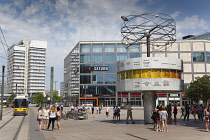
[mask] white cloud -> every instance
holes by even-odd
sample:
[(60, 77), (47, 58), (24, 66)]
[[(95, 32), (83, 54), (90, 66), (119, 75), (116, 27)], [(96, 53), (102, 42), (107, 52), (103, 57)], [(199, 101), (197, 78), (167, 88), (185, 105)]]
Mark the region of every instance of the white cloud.
[(208, 28), (208, 22), (201, 18), (200, 19), (198, 15), (194, 15), (190, 17), (184, 17), (186, 18), (182, 21), (177, 22), (177, 29), (194, 29), (199, 28), (204, 29)]

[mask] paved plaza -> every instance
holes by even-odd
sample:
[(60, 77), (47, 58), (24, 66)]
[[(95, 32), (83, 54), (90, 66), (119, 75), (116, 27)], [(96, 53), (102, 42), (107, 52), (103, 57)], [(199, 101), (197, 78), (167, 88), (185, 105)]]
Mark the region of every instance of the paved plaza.
[[(169, 132), (157, 132), (152, 130), (153, 126), (152, 124), (145, 125), (143, 122), (143, 108), (134, 108), (133, 113), (133, 117), (135, 121), (135, 124), (126, 124), (125, 122), (126, 114), (126, 110), (121, 110), (121, 121), (112, 120), (112, 108), (111, 111), (111, 117), (108, 119), (106, 119), (105, 114), (105, 107), (102, 111), (102, 114), (88, 114), (88, 120), (75, 120), (71, 119), (67, 120), (61, 120), (61, 130), (48, 131), (38, 132), (37, 127), (38, 122), (35, 119), (35, 114), (38, 108), (34, 107), (30, 107), (30, 114), (26, 117), (29, 117), (28, 121), (30, 122), (24, 125), (29, 125), (28, 139), (33, 140), (46, 140), (44, 139), (51, 140), (70, 140), (68, 139), (75, 140), (108, 140), (106, 139), (115, 140), (138, 140), (136, 139), (145, 140), (158, 140), (156, 139), (166, 140), (170, 139), (171, 140), (193, 140), (195, 139), (210, 140), (210, 132), (204, 132), (204, 122), (194, 122), (192, 114), (190, 117), (190, 121), (184, 121), (179, 118), (176, 124), (169, 124)], [(180, 118), (180, 112), (177, 117)], [(64, 110), (68, 110), (67, 106)]]

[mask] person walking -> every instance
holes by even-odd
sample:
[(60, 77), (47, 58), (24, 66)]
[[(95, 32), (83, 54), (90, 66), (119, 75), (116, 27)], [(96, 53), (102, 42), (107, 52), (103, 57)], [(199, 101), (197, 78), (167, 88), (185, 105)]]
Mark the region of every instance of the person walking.
[(205, 127), (205, 132), (208, 132), (209, 130), (209, 117), (210, 113), (208, 111), (208, 106), (205, 106), (204, 108), (204, 112), (203, 116), (204, 114)]
[(49, 121), (47, 130), (49, 130), (49, 128), (52, 122), (52, 132), (54, 129), (54, 125), (56, 118), (56, 110), (54, 106), (52, 106), (50, 110), (49, 117)]
[(201, 105), (198, 105), (197, 108), (198, 119), (201, 123), (203, 117), (202, 116), (202, 111), (203, 109)]
[(129, 116), (131, 119), (132, 124), (136, 123), (133, 121), (132, 112), (133, 108), (132, 110), (131, 104), (132, 103), (128, 102), (127, 109), (127, 114), (126, 123), (129, 124), (128, 121)]
[(113, 109), (113, 121), (116, 117), (116, 106), (114, 106)]
[(185, 107), (185, 111), (186, 111), (184, 118), (183, 122), (184, 121), (185, 121), (187, 117), (187, 121), (189, 121), (190, 108), (190, 105), (188, 103)]
[(101, 106), (99, 106), (99, 114), (101, 114), (101, 110), (102, 110)]
[(94, 114), (94, 106), (92, 106), (92, 114)]
[(196, 106), (194, 106), (192, 112), (192, 113), (194, 117), (194, 121), (196, 122), (196, 117), (197, 111)]
[(97, 115), (99, 112), (99, 106), (96, 107)]
[(165, 107), (163, 107), (161, 113), (161, 117), (160, 115), (162, 125), (161, 130), (161, 132), (168, 132), (168, 128), (167, 123), (168, 114)]
[(173, 110), (174, 118), (174, 122), (177, 122), (177, 106), (175, 105)]
[(45, 106), (44, 110), (43, 108), (43, 128), (44, 130), (48, 128), (47, 127), (49, 122), (49, 111), (50, 111), (48, 106)]
[(43, 131), (41, 130), (42, 124), (42, 120), (43, 112), (43, 108), (41, 106), (38, 110), (37, 115), (38, 127), (38, 131)]
[(120, 121), (120, 109), (117, 105), (116, 110), (116, 119)]
[(182, 113), (180, 117), (180, 119), (185, 116), (185, 107), (183, 105), (181, 108), (181, 113)]
[(58, 106), (57, 108), (56, 120), (57, 126), (57, 130), (60, 130), (61, 128), (60, 123), (61, 117), (61, 113), (62, 113), (60, 108)]
[(107, 104), (106, 111), (106, 117), (108, 120), (109, 116), (109, 106)]

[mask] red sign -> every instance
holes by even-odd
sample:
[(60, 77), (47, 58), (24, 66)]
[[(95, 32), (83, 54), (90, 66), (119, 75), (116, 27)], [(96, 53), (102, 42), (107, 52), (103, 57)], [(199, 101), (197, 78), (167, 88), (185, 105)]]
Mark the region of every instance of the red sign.
[[(129, 95), (132, 97), (140, 97), (142, 95)], [(128, 97), (128, 95), (118, 95), (118, 97)]]

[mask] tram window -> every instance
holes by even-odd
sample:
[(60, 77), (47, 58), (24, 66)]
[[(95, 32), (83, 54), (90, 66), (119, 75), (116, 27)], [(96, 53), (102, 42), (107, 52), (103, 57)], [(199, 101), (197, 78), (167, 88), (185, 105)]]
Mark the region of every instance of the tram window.
[(15, 100), (15, 108), (23, 108), (27, 107), (27, 104), (26, 99), (17, 99), (19, 100)]

